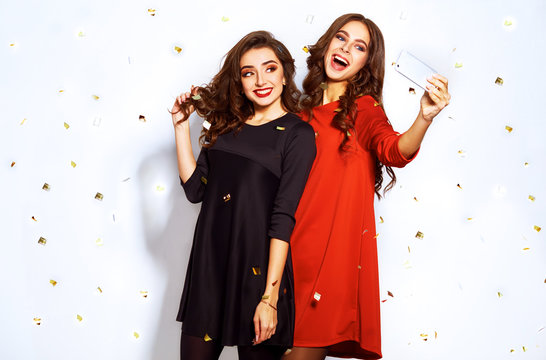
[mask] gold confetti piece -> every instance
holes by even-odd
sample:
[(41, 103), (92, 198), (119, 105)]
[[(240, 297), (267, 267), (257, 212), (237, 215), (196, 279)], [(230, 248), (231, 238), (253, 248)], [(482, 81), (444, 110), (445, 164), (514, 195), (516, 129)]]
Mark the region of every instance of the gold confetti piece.
[(101, 238), (97, 238), (97, 240), (95, 242), (97, 246), (103, 246), (104, 244), (102, 239)]
[(21, 122), (20, 125), (23, 125), (27, 120), (25, 117)]
[(41, 188), (46, 191), (50, 191), (51, 188), (49, 184), (48, 183), (44, 183), (43, 187)]
[(340, 112), (343, 110), (341, 108), (337, 108), (333, 111), (336, 112)]
[(285, 127), (279, 126), (278, 127), (277, 125), (276, 130), (283, 131), (285, 130)]
[(374, 237), (374, 239), (377, 239), (379, 237), (379, 233), (377, 233)]
[(409, 90), (409, 94), (416, 94), (416, 92), (414, 88), (410, 87)]
[(148, 296), (148, 291), (142, 291), (141, 289), (140, 294), (143, 298), (147, 298)]
[(529, 195), (528, 198), (531, 202), (533, 202), (537, 199), (532, 195)]
[(9, 45), (10, 47), (14, 47), (15, 45), (15, 43), (10, 43)]
[(253, 274), (256, 275), (261, 275), (261, 271), (260, 267), (252, 267)]
[(204, 337), (204, 340), (205, 342), (212, 341), (212, 338), (206, 333)]
[(510, 19), (505, 19), (504, 24), (504, 26), (512, 26), (513, 24), (512, 20)]
[(278, 282), (278, 280), (275, 280), (272, 284), (272, 286), (275, 286)]
[(270, 299), (270, 295), (266, 294), (267, 295), (262, 295), (261, 299), (263, 300), (267, 300)]
[(58, 92), (62, 94), (62, 92), (63, 94), (65, 90), (64, 89), (60, 89)]
[(393, 297), (394, 297), (393, 293), (390, 291), (387, 292), (388, 296)]
[(420, 231), (418, 231), (415, 236), (415, 237), (419, 239), (423, 239), (424, 238), (424, 234)]
[(513, 130), (513, 128), (507, 125), (506, 124), (505, 129), (508, 133), (511, 133)]
[(526, 247), (521, 250), (527, 251), (531, 249), (528, 247)]
[(92, 98), (97, 101), (98, 100), (101, 98), (97, 95), (92, 95)]
[(38, 244), (43, 245), (45, 246), (47, 242), (47, 241), (44, 237), (40, 237), (38, 241)]
[(165, 187), (161, 186), (162, 185), (157, 185), (156, 187), (156, 191), (161, 192), (165, 190)]
[(32, 216), (31, 219), (36, 222), (39, 221), (34, 217), (36, 216)]
[(472, 217), (468, 217), (467, 219), (468, 221), (472, 221), (474, 219)]
[(68, 123), (64, 122), (64, 125), (65, 129), (69, 129), (70, 125)]
[(55, 287), (57, 285), (57, 281), (53, 280), (51, 280), (49, 281), (52, 286)]
[(418, 200), (415, 196), (413, 199), (417, 202), (418, 202)]
[(463, 64), (459, 62), (456, 62), (455, 64), (455, 68), (462, 68), (463, 66)]
[(97, 192), (95, 196), (95, 199), (101, 201), (103, 200), (103, 194), (102, 194), (99, 192)]
[(324, 82), (321, 82), (319, 86), (321, 89), (326, 90), (328, 89), (328, 84)]
[(541, 230), (541, 227), (536, 225), (534, 225), (534, 230), (538, 232), (542, 231)]
[(76, 35), (79, 37), (85, 37), (85, 35), (83, 31), (81, 31)]
[(380, 223), (384, 223), (384, 221), (381, 215), (380, 217)]
[(77, 165), (74, 161), (71, 161), (71, 165), (74, 169)]
[(222, 22), (228, 22), (230, 20), (229, 17), (223, 16), (221, 19)]
[(359, 270), (362, 269), (361, 265), (358, 265), (357, 267)]
[(137, 332), (134, 332), (133, 335), (137, 340), (140, 336), (141, 335)]
[(139, 115), (139, 121), (144, 122), (146, 122), (147, 121), (144, 115)]
[(428, 334), (421, 333), (420, 335), (423, 340), (424, 341), (428, 341)]
[(154, 9), (148, 9), (148, 12), (150, 16), (155, 16), (156, 14), (156, 10)]
[(178, 46), (174, 46), (173, 49), (177, 54), (180, 54), (182, 50), (182, 48)]
[(319, 132), (315, 132), (315, 139), (319, 134)]
[(462, 190), (462, 188), (460, 184), (457, 184), (457, 187)]
[(201, 182), (205, 184), (206, 185), (208, 181), (207, 178), (206, 178), (202, 176), (201, 178)]
[(312, 24), (314, 19), (314, 15), (307, 15), (306, 19), (306, 23), (311, 24)]
[(504, 297), (502, 296), (504, 295), (500, 292), (497, 292), (498, 298)]
[(224, 196), (223, 197), (224, 202), (227, 202), (231, 200), (231, 196), (232, 195), (228, 194)]
[(408, 253), (411, 253), (411, 250), (409, 245), (408, 248)]
[(97, 292), (100, 294), (104, 293), (102, 292), (104, 291), (100, 288), (102, 287), (97, 287)]
[(510, 353), (512, 353), (516, 351), (514, 349), (510, 349)]
[(304, 46), (302, 49), (305, 53), (309, 53), (310, 50), (309, 50), (308, 46)]
[(526, 352), (526, 348), (527, 347), (523, 346), (522, 347), (523, 352)]
[(36, 317), (32, 319), (34, 320), (32, 321), (34, 321), (36, 325), (41, 325), (41, 323), (42, 319), (37, 317)]
[(84, 318), (80, 315), (78, 313), (76, 317), (79, 322), (81, 322), (83, 319)]
[(527, 163), (526, 161), (524, 164), (524, 167), (528, 167), (529, 165), (528, 161)]
[(504, 81), (503, 80), (502, 78), (498, 77), (497, 77), (495, 81), (495, 84), (501, 86), (502, 86)]
[(204, 129), (209, 130), (211, 126), (211, 123), (206, 120), (204, 120), (203, 124), (203, 128), (206, 128)]
[(321, 297), (321, 294), (317, 292), (315, 292), (313, 298), (314, 296), (314, 300), (319, 301), (320, 301)]
[(437, 339), (438, 335), (437, 331), (435, 331), (435, 339)]
[(458, 150), (458, 155), (459, 155), (464, 158), (465, 156), (466, 158), (466, 152), (463, 150)]
[(413, 268), (412, 267), (410, 263), (409, 260), (406, 260), (403, 264), (403, 266), (407, 269)]
[(12, 162), (11, 165), (11, 167), (15, 167), (14, 166), (16, 163), (17, 162)]
[(374, 107), (381, 106), (381, 103), (375, 102), (374, 105)]

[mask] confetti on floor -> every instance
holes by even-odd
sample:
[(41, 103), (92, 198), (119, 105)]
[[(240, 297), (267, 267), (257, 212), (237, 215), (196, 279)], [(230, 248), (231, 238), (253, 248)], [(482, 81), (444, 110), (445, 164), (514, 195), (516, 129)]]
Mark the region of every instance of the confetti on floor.
[(135, 339), (138, 339), (140, 336), (141, 335), (137, 332), (133, 332), (133, 337), (134, 335)]
[(528, 198), (531, 202), (533, 202), (537, 199), (532, 195), (529, 195)]
[(37, 325), (41, 325), (42, 319), (38, 317), (34, 317), (36, 318), (33, 318), (34, 323)]
[(142, 290), (141, 289), (140, 294), (142, 298), (147, 298), (148, 296), (148, 291)]
[(252, 267), (253, 274), (257, 276), (257, 275), (261, 275), (261, 271), (260, 267)]
[(12, 169), (16, 163), (17, 162), (12, 162), (11, 165)]

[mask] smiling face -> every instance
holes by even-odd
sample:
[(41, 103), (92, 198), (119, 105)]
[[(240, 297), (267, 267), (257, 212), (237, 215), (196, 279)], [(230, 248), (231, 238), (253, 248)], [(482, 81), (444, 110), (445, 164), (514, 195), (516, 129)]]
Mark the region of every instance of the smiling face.
[(241, 81), (244, 94), (253, 104), (255, 110), (273, 110), (277, 107), (282, 111), (281, 100), (281, 95), (283, 91), (283, 83), (285, 80), (283, 69), (280, 61), (275, 54), (269, 47), (252, 49), (243, 54), (240, 60), (240, 65)]
[(328, 81), (339, 82), (346, 82), (361, 70), (366, 63), (368, 58), (368, 48), (370, 44), (370, 34), (366, 25), (359, 21), (350, 21), (339, 30), (332, 39), (324, 56), (324, 60), (325, 70)]

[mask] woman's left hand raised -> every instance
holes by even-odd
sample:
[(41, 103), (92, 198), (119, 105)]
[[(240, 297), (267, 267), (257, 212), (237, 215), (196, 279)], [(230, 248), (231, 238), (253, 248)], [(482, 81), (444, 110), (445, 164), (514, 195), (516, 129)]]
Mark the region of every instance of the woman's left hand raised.
[(420, 102), (422, 115), (425, 120), (432, 121), (437, 114), (450, 103), (451, 96), (448, 91), (448, 79), (438, 74), (434, 74), (433, 76), (427, 79), (428, 83), (427, 90), (422, 97)]
[(269, 304), (264, 301), (260, 301), (256, 307), (255, 314), (253, 319), (255, 330), (255, 337), (252, 344), (256, 345), (271, 338), (275, 333), (276, 328), (277, 324), (277, 310)]

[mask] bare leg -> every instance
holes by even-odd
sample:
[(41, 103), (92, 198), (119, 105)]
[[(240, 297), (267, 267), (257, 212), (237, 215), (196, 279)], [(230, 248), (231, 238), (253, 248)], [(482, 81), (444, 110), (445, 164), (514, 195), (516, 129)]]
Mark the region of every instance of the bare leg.
[(314, 347), (315, 348), (303, 347), (293, 347), (291, 352), (283, 356), (282, 360), (324, 360), (328, 353), (328, 349), (324, 348), (320, 348)]

